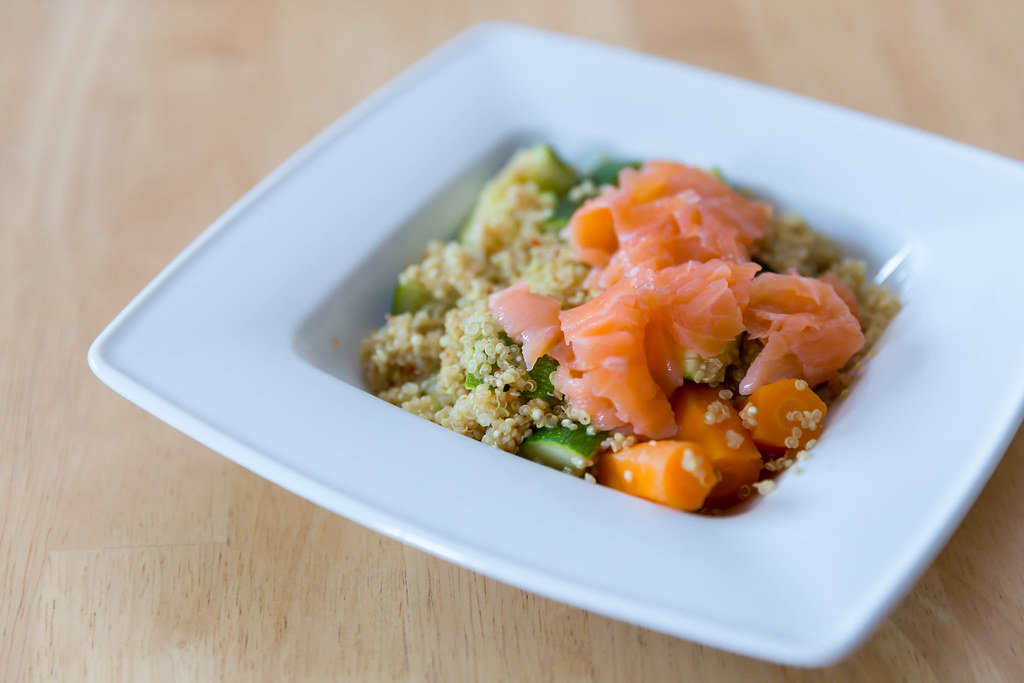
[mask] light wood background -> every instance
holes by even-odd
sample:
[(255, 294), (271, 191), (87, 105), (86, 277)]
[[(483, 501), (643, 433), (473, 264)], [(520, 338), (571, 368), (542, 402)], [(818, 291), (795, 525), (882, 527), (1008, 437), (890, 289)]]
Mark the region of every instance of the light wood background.
[[(241, 0), (0, 0), (0, 680), (346, 679), (351, 680), (802, 680), (823, 674), (778, 667), (695, 645), (529, 595), (385, 539), (266, 483), (147, 415), (100, 384), (85, 366), (86, 346), (123, 305), (210, 222), (297, 147), (395, 73), (463, 28), (485, 19), (517, 20), (637, 48), (829, 100), (1024, 159), (1024, 2), (943, 0), (808, 2), (620, 0), (471, 0), (360, 2)], [(1024, 441), (1019, 435), (964, 524), (912, 593), (858, 653), (825, 673), (828, 680), (1020, 680), (1024, 649)]]

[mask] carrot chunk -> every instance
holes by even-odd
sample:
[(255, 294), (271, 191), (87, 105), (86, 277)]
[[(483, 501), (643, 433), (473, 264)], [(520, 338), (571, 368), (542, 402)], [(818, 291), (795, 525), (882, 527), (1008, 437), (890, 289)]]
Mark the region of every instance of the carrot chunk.
[(736, 501), (741, 487), (745, 485), (749, 486), (758, 480), (763, 464), (761, 455), (732, 404), (730, 395), (710, 386), (688, 382), (673, 394), (672, 403), (678, 426), (676, 438), (692, 441), (700, 445), (721, 479), (708, 496), (707, 505), (719, 506)]
[(700, 446), (694, 442), (670, 440), (645, 442), (621, 451), (602, 455), (598, 463), (597, 478), (599, 483), (629, 494), (686, 511), (696, 511), (702, 507), (707, 496), (718, 480), (713, 467)]
[(786, 450), (806, 448), (808, 443), (820, 436), (827, 406), (813, 391), (803, 379), (788, 379), (774, 382), (757, 389), (750, 397), (740, 414), (749, 428), (754, 442), (763, 452), (776, 454)]

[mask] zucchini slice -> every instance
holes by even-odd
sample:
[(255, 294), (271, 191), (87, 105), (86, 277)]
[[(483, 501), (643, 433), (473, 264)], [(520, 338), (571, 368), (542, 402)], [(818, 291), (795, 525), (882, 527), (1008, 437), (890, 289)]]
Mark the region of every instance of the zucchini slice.
[(393, 295), (391, 313), (395, 315), (408, 312), (414, 312), (433, 300), (433, 298), (429, 291), (420, 284), (415, 282), (405, 283), (399, 282), (396, 287)]
[(549, 401), (554, 395), (554, 387), (549, 376), (558, 368), (558, 362), (546, 355), (539, 357), (533, 368), (529, 372), (530, 378), (537, 384), (536, 389), (524, 393), (529, 398), (541, 398)]
[(592, 459), (605, 435), (604, 431), (589, 435), (585, 427), (580, 426), (576, 429), (561, 427), (539, 430), (523, 441), (518, 450), (518, 455), (551, 468), (560, 470), (578, 477), (582, 476), (588, 466), (592, 464)]
[(589, 173), (588, 177), (595, 185), (600, 186), (608, 185), (617, 186), (619, 173), (622, 169), (627, 167), (636, 169), (641, 165), (639, 161), (629, 161), (610, 159), (605, 159), (598, 163), (598, 165)]

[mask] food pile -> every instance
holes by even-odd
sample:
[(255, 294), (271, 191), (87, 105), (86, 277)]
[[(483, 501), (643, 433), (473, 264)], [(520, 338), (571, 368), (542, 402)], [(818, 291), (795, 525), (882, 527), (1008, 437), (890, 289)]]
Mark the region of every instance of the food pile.
[(774, 488), (773, 475), (804, 459), (817, 442), (829, 404), (844, 394), (900, 304), (886, 288), (865, 283), (865, 263), (844, 258), (837, 247), (793, 214), (777, 215), (772, 206), (730, 186), (719, 173), (668, 161), (605, 162), (583, 175), (564, 162), (545, 144), (520, 150), (486, 187), (454, 242), (428, 244), (422, 258), (400, 274), (387, 323), (362, 342), (365, 381), (377, 396), (457, 432), (577, 476), (680, 509), (715, 511)]

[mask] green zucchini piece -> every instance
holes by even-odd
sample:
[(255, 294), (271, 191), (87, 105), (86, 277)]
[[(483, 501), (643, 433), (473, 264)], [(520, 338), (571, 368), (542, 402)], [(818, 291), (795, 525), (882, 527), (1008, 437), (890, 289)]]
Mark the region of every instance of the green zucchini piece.
[(588, 175), (589, 179), (597, 186), (610, 185), (617, 186), (619, 172), (624, 168), (628, 167), (636, 169), (641, 165), (639, 161), (628, 161), (609, 159), (604, 159)]
[(545, 225), (553, 230), (559, 230), (565, 227), (572, 216), (582, 203), (581, 201), (576, 201), (570, 200), (567, 196), (561, 198), (558, 202), (551, 217), (545, 221)]
[(397, 314), (416, 311), (432, 301), (432, 295), (420, 284), (415, 282), (405, 283), (399, 282), (394, 291), (392, 303), (391, 314)]
[(539, 357), (534, 366), (529, 372), (530, 378), (537, 384), (536, 389), (524, 393), (529, 398), (540, 398), (548, 400), (554, 397), (554, 387), (549, 376), (558, 368), (558, 362), (546, 355)]
[(676, 357), (683, 365), (683, 375), (684, 379), (698, 383), (714, 384), (724, 380), (727, 367), (731, 365), (738, 358), (739, 352), (738, 342), (734, 341), (729, 343), (724, 351), (720, 354), (711, 358), (704, 357), (694, 351), (680, 347), (676, 348)]
[(462, 245), (479, 248), (485, 241), (486, 226), (490, 222), (507, 218), (505, 198), (511, 187), (527, 182), (535, 183), (540, 193), (550, 193), (562, 197), (578, 180), (577, 172), (557, 155), (549, 144), (536, 144), (517, 151), (499, 173), (485, 185), (470, 216), (459, 230), (457, 238)]
[[(559, 366), (556, 361), (547, 356), (543, 356), (537, 360), (533, 369), (529, 371), (529, 375), (537, 385), (536, 389), (524, 393), (527, 398), (541, 398), (549, 401), (554, 396), (554, 388), (549, 376)], [(465, 387), (471, 390), (484, 383), (483, 379), (472, 373), (466, 373)], [(514, 343), (509, 339), (509, 343)]]
[[(466, 376), (465, 387), (471, 390), (484, 383), (484, 379), (481, 377), (468, 372)], [(497, 336), (502, 342), (508, 346), (518, 346), (517, 342), (509, 336), (504, 331), (500, 331)], [(494, 367), (492, 366), (487, 374), (488, 375), (494, 372)]]
[(577, 173), (573, 168), (560, 158), (549, 144), (539, 143), (524, 149), (514, 155), (502, 173), (516, 182), (533, 181), (542, 192), (553, 192), (559, 195), (566, 193), (577, 181)]
[(539, 430), (523, 441), (518, 450), (518, 455), (546, 466), (578, 476), (582, 476), (605, 437), (606, 432), (598, 432), (592, 435), (588, 434), (585, 427), (580, 426), (576, 429), (561, 427)]

